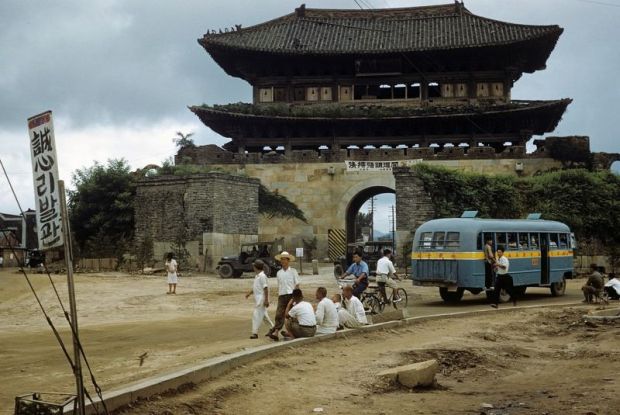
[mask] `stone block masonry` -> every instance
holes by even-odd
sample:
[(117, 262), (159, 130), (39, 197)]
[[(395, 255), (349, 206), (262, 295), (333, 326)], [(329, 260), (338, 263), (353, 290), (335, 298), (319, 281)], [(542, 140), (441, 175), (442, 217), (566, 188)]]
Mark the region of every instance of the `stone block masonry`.
[[(258, 234), (258, 190), (260, 182), (256, 179), (217, 172), (182, 176), (161, 176), (146, 178), (140, 181), (137, 186), (135, 206), (136, 227), (135, 232), (137, 245), (143, 242), (149, 236), (158, 248), (159, 255), (164, 245), (173, 245), (176, 241), (183, 240), (191, 248), (190, 256), (207, 254), (208, 258), (193, 258), (199, 268), (204, 269), (206, 265), (216, 264), (219, 258), (209, 258), (215, 250), (206, 250), (204, 244), (206, 234), (231, 235), (224, 239), (231, 244)], [(236, 252), (240, 246), (219, 246), (217, 251)]]

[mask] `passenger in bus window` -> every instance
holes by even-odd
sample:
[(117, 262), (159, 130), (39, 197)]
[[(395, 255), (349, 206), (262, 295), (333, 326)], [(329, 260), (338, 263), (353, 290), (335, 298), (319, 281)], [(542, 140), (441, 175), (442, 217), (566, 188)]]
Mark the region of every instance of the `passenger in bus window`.
[(516, 296), (514, 291), (513, 280), (509, 272), (509, 268), (510, 266), (509, 261), (504, 254), (504, 246), (498, 246), (497, 253), (497, 259), (496, 263), (497, 277), (494, 289), (494, 302), (490, 305), (494, 308), (498, 308), (500, 293), (503, 288), (508, 294), (509, 294), (514, 306), (516, 306)]
[(487, 237), (485, 243), (484, 251), (485, 253), (485, 287), (488, 289), (494, 285), (494, 276), (495, 278), (494, 268), (496, 261), (495, 256), (493, 252), (493, 247), (492, 245), (493, 241), (491, 237)]

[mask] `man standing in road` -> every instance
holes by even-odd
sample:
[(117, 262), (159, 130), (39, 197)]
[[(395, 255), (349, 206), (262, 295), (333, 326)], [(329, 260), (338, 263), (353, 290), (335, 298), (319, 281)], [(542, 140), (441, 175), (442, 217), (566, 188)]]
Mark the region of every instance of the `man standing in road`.
[(513, 280), (509, 272), (509, 261), (504, 254), (504, 246), (499, 246), (497, 250), (497, 260), (496, 264), (497, 272), (497, 280), (495, 284), (494, 295), (494, 302), (490, 305), (494, 308), (498, 308), (501, 289), (503, 289), (509, 294), (514, 306), (516, 306), (516, 298), (513, 285)]
[(247, 293), (245, 297), (246, 299), (253, 295), (254, 295), (255, 305), (252, 321), (252, 333), (249, 339), (258, 339), (258, 331), (263, 321), (270, 325), (273, 329), (273, 324), (268, 315), (267, 308), (269, 305), (269, 293), (267, 277), (263, 271), (264, 263), (262, 260), (256, 260), (253, 264), (253, 268), (256, 275), (254, 281), (253, 290)]
[(362, 260), (362, 253), (356, 250), (352, 256), (353, 262), (345, 272), (342, 276), (343, 279), (352, 274), (355, 278), (354, 288), (353, 291), (353, 295), (359, 298), (368, 286), (368, 281), (369, 269), (367, 264)]
[(272, 329), (266, 335), (275, 341), (279, 340), (278, 333), (284, 325), (285, 319), (285, 311), (292, 297), (293, 290), (299, 288), (300, 279), (297, 271), (289, 266), (295, 259), (295, 257), (284, 250), (281, 254), (275, 256), (275, 259), (281, 263), (282, 267), (277, 273), (278, 293), (278, 303), (275, 318), (275, 324)]
[(398, 286), (392, 277), (393, 276), (398, 279), (393, 263), (390, 259), (391, 251), (390, 249), (383, 249), (383, 257), (377, 261), (376, 276), (376, 280), (380, 290), (383, 300), (387, 304), (389, 301), (386, 292), (386, 286), (392, 289), (393, 298), (395, 302), (401, 301), (397, 293)]
[(496, 261), (494, 253), (493, 254), (492, 238), (487, 237), (485, 243), (484, 251), (485, 257), (485, 288), (488, 289), (494, 285), (494, 268)]
[(316, 291), (315, 297), (319, 301), (317, 305), (315, 314), (317, 327), (316, 334), (331, 334), (336, 332), (339, 322), (338, 312), (336, 306), (332, 300), (327, 297), (327, 291), (325, 287), (319, 287)]

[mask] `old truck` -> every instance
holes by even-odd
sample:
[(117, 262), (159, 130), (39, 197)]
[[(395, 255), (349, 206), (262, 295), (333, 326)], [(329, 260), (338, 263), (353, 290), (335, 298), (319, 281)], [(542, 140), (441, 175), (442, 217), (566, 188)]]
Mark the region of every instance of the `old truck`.
[(248, 243), (241, 244), (239, 254), (234, 256), (226, 256), (221, 258), (216, 268), (221, 278), (240, 278), (244, 272), (253, 272), (252, 264), (255, 260), (259, 259), (263, 261), (265, 265), (263, 272), (269, 277), (275, 277), (277, 272), (281, 267), (280, 263), (275, 259), (275, 255), (279, 253), (282, 249), (283, 243), (283, 238), (279, 238), (273, 241)]

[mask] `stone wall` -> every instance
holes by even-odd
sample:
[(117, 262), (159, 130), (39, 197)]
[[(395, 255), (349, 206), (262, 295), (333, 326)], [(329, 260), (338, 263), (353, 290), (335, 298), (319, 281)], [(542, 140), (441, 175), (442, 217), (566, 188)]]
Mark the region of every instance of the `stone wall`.
[[(393, 189), (397, 194), (397, 240), (408, 241), (416, 223), (426, 219), (422, 211), (419, 219), (413, 220), (407, 216), (423, 208), (422, 194), (421, 190), (404, 183), (399, 188), (391, 171), (348, 171), (344, 162), (321, 162), (218, 164), (209, 165), (215, 168), (233, 173), (238, 173), (258, 179), (269, 189), (285, 196), (299, 207), (306, 215), (308, 224), (296, 219), (285, 219), (260, 217), (258, 233), (261, 240), (272, 240), (279, 237), (285, 237), (284, 249), (291, 250), (303, 246), (302, 239), (317, 237), (318, 246), (315, 257), (322, 259), (328, 257), (328, 237), (330, 229), (343, 231), (346, 227), (346, 211), (352, 199), (361, 192), (373, 187)], [(561, 167), (560, 163), (548, 158), (534, 158), (474, 159), (441, 159), (423, 160), (431, 164), (471, 172), (493, 174), (533, 175), (537, 172)]]
[(155, 255), (158, 260), (178, 240), (184, 240), (193, 264), (202, 269), (208, 264), (213, 264), (217, 259), (202, 257), (213, 255), (214, 250), (204, 249), (204, 234), (222, 234), (233, 235), (225, 241), (237, 245), (218, 247), (229, 252), (236, 252), (239, 247), (237, 242), (240, 236), (258, 235), (258, 192), (259, 180), (222, 173), (211, 173), (182, 176), (160, 176), (145, 178), (138, 183), (136, 194), (135, 228), (136, 242), (140, 245), (148, 235), (154, 241)]

